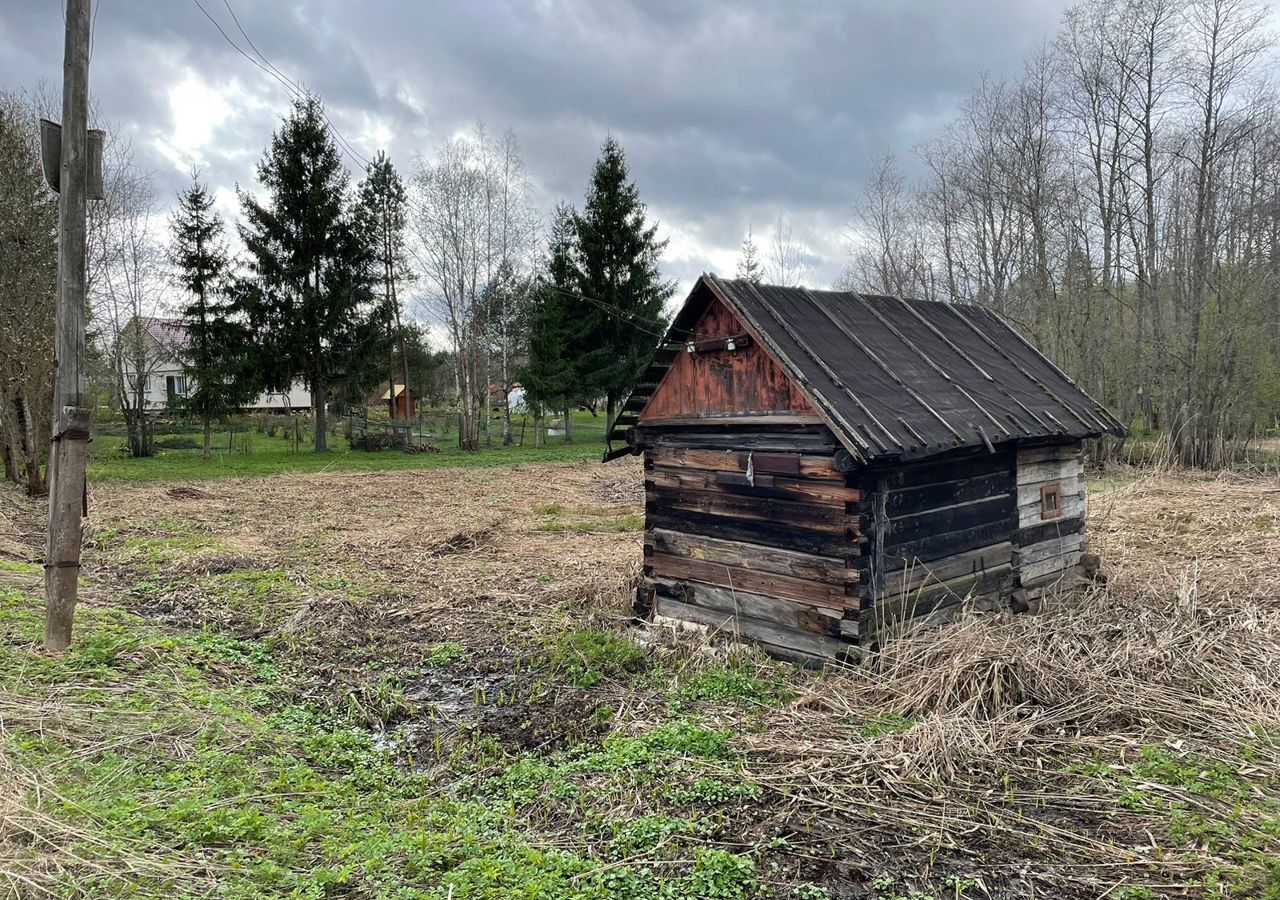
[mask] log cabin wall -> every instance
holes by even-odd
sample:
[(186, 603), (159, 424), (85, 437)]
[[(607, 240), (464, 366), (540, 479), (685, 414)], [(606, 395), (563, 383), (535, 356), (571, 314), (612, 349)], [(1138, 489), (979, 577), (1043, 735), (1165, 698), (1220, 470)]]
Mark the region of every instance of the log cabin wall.
[(864, 643), (871, 643), (888, 627), (926, 616), (932, 621), (946, 620), (968, 599), (987, 609), (1002, 607), (1012, 592), (1014, 577), (1014, 534), (1018, 526), (1015, 499), (1015, 452), (1010, 448), (995, 453), (981, 452), (939, 457), (915, 464), (868, 468), (858, 483), (871, 511), (868, 540), (871, 547), (870, 604), (861, 617), (860, 630)]
[(865, 592), (860, 575), (867, 567), (862, 494), (835, 465), (836, 441), (823, 426), (741, 426), (721, 427), (675, 426), (645, 429), (646, 524), (644, 582), (637, 598), (638, 612), (696, 623), (754, 639), (776, 655), (806, 663), (856, 654), (858, 622)]
[(1017, 505), (1018, 529), (1015, 538), (1015, 561), (1022, 586), (1029, 587), (1053, 581), (1077, 566), (1085, 548), (1085, 524), (1086, 500), (1081, 443), (1020, 449), (1017, 455)]

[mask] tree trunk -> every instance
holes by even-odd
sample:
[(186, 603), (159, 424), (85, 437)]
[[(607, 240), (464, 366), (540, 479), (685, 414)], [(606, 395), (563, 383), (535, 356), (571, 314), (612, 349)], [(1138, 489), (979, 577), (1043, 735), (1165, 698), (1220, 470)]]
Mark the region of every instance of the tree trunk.
[(18, 392), (16, 399), (16, 405), (20, 418), (22, 451), (24, 459), (27, 492), (31, 496), (39, 496), (45, 492), (46, 486), (41, 471), (34, 416), (30, 405), (24, 393)]
[(461, 415), (459, 434), (459, 448), (465, 451), (477, 451), (479, 437), (477, 417), (477, 400), (475, 394), (474, 375), (469, 364), (469, 360), (461, 359), (459, 365), (459, 374), (461, 379), (459, 400)]
[(414, 414), (416, 412), (412, 407), (414, 396), (410, 391), (409, 368), (406, 345), (397, 312), (397, 329), (400, 334), (400, 345), (403, 381), (405, 396), (405, 406), (406, 418), (412, 419), (416, 418)]
[(315, 412), (315, 424), (314, 447), (315, 452), (324, 452), (328, 451), (327, 442), (327, 384), (323, 378), (314, 378), (313, 401)]
[(13, 427), (13, 418), (12, 408), (7, 402), (7, 398), (0, 396), (0, 403), (7, 407), (0, 416), (0, 457), (3, 461), (4, 477), (9, 481), (15, 484), (21, 484), (21, 479), (15, 457), (15, 431)]
[(569, 444), (573, 443), (571, 411), (571, 405), (566, 405), (564, 413), (564, 421), (563, 425), (564, 437), (564, 443)]
[(210, 417), (206, 414), (203, 419), (203, 459), (207, 460), (211, 458), (211, 440), (212, 434)]
[(15, 463), (10, 444), (0, 435), (0, 456), (3, 460), (4, 471), (6, 480), (16, 484), (21, 480)]
[(486, 347), (484, 354), (484, 379), (482, 409), (484, 420), (484, 433), (487, 447), (492, 445), (491, 434), (492, 412), (492, 368), (491, 355)]
[(510, 446), (512, 442), (512, 435), (510, 405), (510, 365), (508, 347), (505, 333), (504, 332), (502, 348), (501, 375), (503, 391), (502, 438), (502, 446)]

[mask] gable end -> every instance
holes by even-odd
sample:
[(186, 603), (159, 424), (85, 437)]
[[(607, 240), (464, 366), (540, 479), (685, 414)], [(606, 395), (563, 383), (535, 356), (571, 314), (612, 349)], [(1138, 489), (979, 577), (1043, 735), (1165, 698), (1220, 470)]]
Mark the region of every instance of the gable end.
[(737, 316), (718, 298), (713, 298), (692, 329), (690, 336), (664, 375), (639, 417), (639, 425), (671, 420), (688, 421), (729, 417), (763, 416), (785, 418), (789, 421), (819, 421), (819, 415), (787, 373), (774, 361), (767, 350), (751, 336)]

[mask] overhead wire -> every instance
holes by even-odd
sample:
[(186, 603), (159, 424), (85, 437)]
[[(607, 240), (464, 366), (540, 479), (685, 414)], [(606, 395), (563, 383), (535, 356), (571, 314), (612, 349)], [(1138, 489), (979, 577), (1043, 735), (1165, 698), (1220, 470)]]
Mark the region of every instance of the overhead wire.
[(574, 299), (584, 300), (611, 314), (630, 320), (630, 324), (639, 330), (663, 340), (666, 336), (666, 331), (654, 331), (645, 320), (639, 319), (637, 315), (610, 304), (606, 301), (560, 287), (555, 285), (547, 284), (546, 287), (564, 296)]
[[(240, 33), (253, 51), (272, 72), (281, 78), (299, 94), (305, 93), (304, 89), (295, 81), (287, 76), (277, 67), (261, 52), (243, 27), (229, 0), (223, 0), (224, 5)], [(370, 160), (358, 151), (333, 123), (326, 112), (322, 109), (321, 113), (336, 139), (352, 154), (357, 157), (367, 166), (371, 164)]]
[[(231, 37), (217, 20), (213, 17), (200, 0), (193, 0), (194, 4), (213, 25), (226, 42), (244, 58), (285, 87), (292, 98), (302, 97), (307, 92), (278, 71), (255, 47), (253, 51), (262, 57), (262, 62), (250, 55), (237, 43)], [(328, 129), (341, 149), (354, 163), (361, 164), (366, 168), (371, 161), (353, 148), (322, 109), (321, 113)], [(228, 2), (223, 0), (245, 39), (253, 46), (252, 42), (245, 33)]]

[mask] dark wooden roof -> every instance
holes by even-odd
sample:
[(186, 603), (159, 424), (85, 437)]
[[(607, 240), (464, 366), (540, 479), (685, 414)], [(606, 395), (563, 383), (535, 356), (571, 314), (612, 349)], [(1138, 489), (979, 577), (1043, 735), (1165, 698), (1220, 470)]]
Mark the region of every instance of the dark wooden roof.
[(717, 297), (727, 304), (809, 397), (847, 449), (863, 461), (920, 458), (961, 448), (1032, 439), (1078, 439), (1108, 433), (1124, 435), (1123, 425), (992, 311), (982, 306), (764, 285), (706, 275), (701, 277), (609, 433), (609, 441), (623, 441), (709, 302)]

